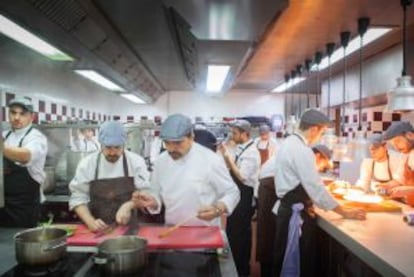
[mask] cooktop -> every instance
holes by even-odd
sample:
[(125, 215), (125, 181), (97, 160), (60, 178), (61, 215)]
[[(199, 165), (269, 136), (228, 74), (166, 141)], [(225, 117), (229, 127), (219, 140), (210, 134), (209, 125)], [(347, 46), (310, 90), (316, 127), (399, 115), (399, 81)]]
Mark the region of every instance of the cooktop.
[[(213, 253), (188, 252), (184, 251), (173, 251), (171, 252), (156, 252), (148, 254), (148, 264), (139, 276), (158, 276), (189, 276), (208, 277), (217, 276), (221, 276), (220, 268), (217, 254)], [(102, 266), (90, 263), (91, 253), (69, 253), (56, 263), (45, 267), (26, 267), (19, 265), (15, 266), (1, 276), (2, 277), (46, 276), (72, 277), (73, 276), (89, 276), (93, 277), (98, 276), (109, 276), (104, 271)], [(88, 263), (92, 265), (89, 268), (87, 265)]]

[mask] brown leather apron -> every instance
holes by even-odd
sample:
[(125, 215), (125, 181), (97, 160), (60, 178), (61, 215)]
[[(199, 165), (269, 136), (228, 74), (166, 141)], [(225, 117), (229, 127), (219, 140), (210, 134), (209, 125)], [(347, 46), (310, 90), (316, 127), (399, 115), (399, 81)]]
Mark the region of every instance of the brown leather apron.
[(409, 157), (407, 157), (407, 160), (405, 164), (404, 165), (404, 172), (403, 177), (404, 181), (404, 185), (409, 186), (414, 186), (414, 170), (410, 168), (408, 163)]
[(97, 165), (95, 171), (95, 180), (90, 182), (90, 196), (89, 209), (94, 217), (102, 219), (106, 224), (110, 224), (116, 221), (116, 213), (122, 204), (130, 200), (135, 189), (134, 182), (134, 178), (128, 176), (128, 166), (125, 153), (122, 154), (124, 176), (115, 178), (98, 179), (99, 166), (102, 153), (99, 153), (97, 159)]
[(270, 155), (269, 146), (269, 142), (267, 142), (266, 148), (262, 149), (259, 148), (258, 145), (259, 147), (259, 143), (258, 141), (257, 145), (256, 145), (260, 155), (261, 165), (262, 165), (268, 160)]

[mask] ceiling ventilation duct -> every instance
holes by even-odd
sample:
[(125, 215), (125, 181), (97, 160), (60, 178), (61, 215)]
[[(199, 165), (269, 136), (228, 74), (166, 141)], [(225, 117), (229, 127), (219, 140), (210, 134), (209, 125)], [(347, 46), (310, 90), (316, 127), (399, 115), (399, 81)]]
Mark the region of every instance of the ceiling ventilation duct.
[[(127, 90), (134, 91), (141, 91), (153, 101), (163, 94), (164, 90), (148, 68), (144, 64), (138, 54), (134, 51), (131, 48), (105, 18), (99, 9), (89, 2), (82, 2), (74, 0), (26, 0), (37, 10), (51, 21), (58, 25), (68, 34), (75, 39), (92, 54), (92, 57), (97, 58), (107, 64), (114, 72), (105, 74), (119, 80)], [(80, 54), (80, 59), (75, 62), (76, 68), (86, 64), (90, 67), (95, 63)], [(77, 49), (71, 49), (77, 54), (76, 52), (82, 53), (84, 51)]]
[(188, 82), (190, 83), (193, 88), (195, 89), (198, 75), (198, 63), (197, 38), (192, 34), (191, 30), (191, 26), (172, 6), (167, 9), (167, 16), (169, 20), (175, 42), (177, 46)]

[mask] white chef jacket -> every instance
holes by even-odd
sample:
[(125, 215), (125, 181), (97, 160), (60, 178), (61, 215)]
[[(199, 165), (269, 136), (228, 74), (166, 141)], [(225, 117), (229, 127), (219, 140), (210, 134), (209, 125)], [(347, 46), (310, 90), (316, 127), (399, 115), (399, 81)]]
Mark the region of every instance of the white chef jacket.
[[(95, 172), (97, 165), (97, 156), (102, 152), (96, 152), (90, 154), (82, 159), (78, 164), (75, 175), (69, 186), (71, 192), (71, 196), (69, 202), (69, 209), (71, 210), (77, 206), (83, 204), (87, 204), (90, 200), (89, 192), (90, 186), (89, 182), (95, 179)], [(150, 191), (149, 174), (144, 160), (142, 157), (135, 153), (125, 150), (124, 153), (126, 156), (128, 167), (128, 176), (134, 178), (134, 184), (137, 189)], [(98, 173), (98, 179), (124, 177), (123, 160), (122, 156), (114, 163), (108, 162), (102, 154), (100, 161)]]
[[(44, 200), (43, 189), (42, 187), (44, 183), (46, 176), (44, 171), (44, 167), (48, 150), (47, 142), (47, 138), (37, 129), (33, 128), (30, 132), (24, 139), (22, 143), (22, 148), (28, 148), (31, 154), (30, 160), (26, 164), (22, 164), (18, 162), (14, 162), (19, 166), (26, 167), (30, 176), (37, 182), (41, 185), (40, 188), (40, 198), (42, 203)], [(32, 125), (31, 124), (22, 129), (19, 129), (12, 131), (8, 138), (4, 142), (5, 146), (15, 147), (19, 146), (20, 141)], [(5, 138), (9, 131), (3, 131), (3, 138)]]
[[(223, 160), (220, 156), (208, 149), (193, 141), (192, 146), (187, 154), (178, 160), (173, 160), (170, 156), (167, 151), (161, 153), (155, 163), (151, 180), (152, 188), (158, 192), (166, 207), (165, 214), (166, 224), (176, 224), (186, 219), (192, 215), (196, 216), (198, 210), (203, 206), (211, 205), (221, 201), (226, 205), (229, 215), (234, 210), (240, 198), (240, 193), (238, 188), (231, 178)], [(209, 221), (204, 221), (195, 217), (186, 223), (186, 225), (201, 226), (207, 225), (220, 226), (220, 218)]]
[(251, 187), (256, 190), (258, 186), (259, 182), (260, 160), (260, 155), (254, 143), (249, 147), (243, 151), (252, 141), (251, 139), (243, 144), (238, 144), (236, 151), (236, 157), (237, 161), (236, 164), (239, 169), (243, 184)]
[[(399, 172), (399, 168), (398, 167), (401, 162), (399, 155), (389, 153), (389, 160), (379, 162), (375, 162), (374, 172), (373, 169), (374, 160), (371, 158), (366, 158), (361, 162), (360, 171), (360, 176), (356, 183), (356, 186), (360, 187), (367, 191), (375, 191), (378, 180), (389, 180), (394, 179), (398, 176)], [(389, 176), (389, 169), (391, 172), (391, 176)]]
[[(298, 185), (301, 184), (315, 205), (323, 209), (328, 210), (334, 209), (338, 204), (336, 200), (333, 197), (325, 188), (316, 167), (315, 156), (311, 148), (307, 145), (308, 143), (304, 137), (300, 133), (296, 133), (296, 135), (292, 135), (286, 138), (279, 148), (276, 158), (275, 185), (276, 193), (279, 198), (281, 198)], [(273, 211), (276, 215), (280, 204), (280, 199), (275, 204)]]

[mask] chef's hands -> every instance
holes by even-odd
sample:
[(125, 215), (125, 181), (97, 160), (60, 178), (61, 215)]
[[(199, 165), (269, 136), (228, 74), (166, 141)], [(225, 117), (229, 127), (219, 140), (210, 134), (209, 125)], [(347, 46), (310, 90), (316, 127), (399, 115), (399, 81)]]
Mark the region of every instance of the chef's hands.
[(337, 206), (337, 207), (332, 210), (344, 217), (344, 218), (348, 219), (365, 220), (366, 218), (366, 212), (364, 209), (358, 208), (347, 207), (340, 205)]
[(109, 227), (108, 226), (102, 219), (98, 218), (97, 219), (93, 218), (90, 220), (89, 220), (86, 222), (85, 223), (90, 231), (95, 232), (102, 231)]
[(393, 198), (402, 198), (404, 202), (411, 206), (414, 206), (414, 186), (400, 186), (393, 188), (390, 192), (390, 197)]
[(227, 211), (226, 206), (222, 203), (220, 202), (214, 205), (204, 206), (200, 207), (197, 213), (197, 218), (198, 218), (202, 220), (210, 221), (220, 216)]
[(156, 209), (158, 208), (158, 204), (155, 198), (148, 193), (141, 191), (134, 191), (132, 195), (132, 200), (135, 205), (135, 207), (140, 208), (147, 208)]
[(390, 195), (394, 189), (402, 185), (398, 182), (394, 180), (392, 180), (392, 181), (384, 183), (381, 183), (377, 184), (375, 188), (378, 193), (379, 191), (379, 194), (386, 195)]
[(121, 205), (116, 214), (116, 222), (119, 224), (125, 225), (126, 224), (130, 221), (131, 215), (132, 210), (135, 208), (135, 203), (132, 201), (128, 201)]

